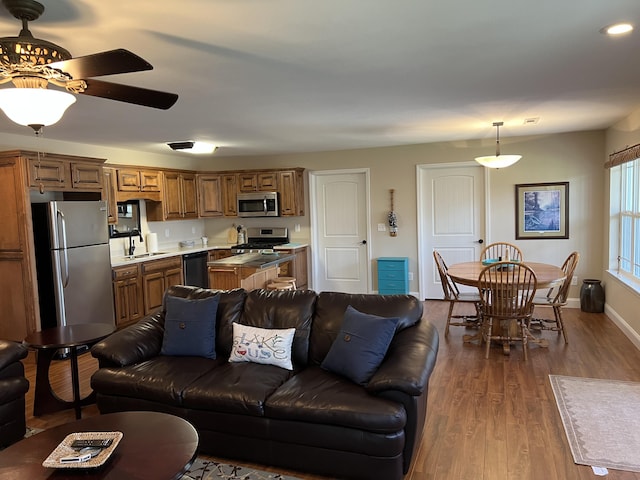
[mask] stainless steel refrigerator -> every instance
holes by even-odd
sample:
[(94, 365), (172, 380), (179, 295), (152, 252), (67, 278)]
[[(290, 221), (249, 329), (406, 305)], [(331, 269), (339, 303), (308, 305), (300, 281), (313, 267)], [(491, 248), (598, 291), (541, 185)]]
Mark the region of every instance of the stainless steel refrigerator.
[(91, 323), (106, 323), (115, 324), (114, 316), (107, 214), (106, 204), (102, 201), (52, 201), (52, 202), (32, 204), (32, 213), (41, 324), (41, 328)]

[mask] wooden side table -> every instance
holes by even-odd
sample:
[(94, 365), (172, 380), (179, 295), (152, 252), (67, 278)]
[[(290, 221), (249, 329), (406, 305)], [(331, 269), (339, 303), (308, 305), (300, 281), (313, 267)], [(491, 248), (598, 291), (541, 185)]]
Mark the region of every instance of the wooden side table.
[[(76, 419), (81, 419), (81, 407), (95, 402), (95, 394), (93, 393), (81, 400), (80, 396), (78, 362), (78, 347), (86, 346), (90, 347), (115, 331), (115, 326), (111, 324), (99, 323), (71, 325), (50, 328), (34, 332), (26, 337), (23, 342), (25, 346), (35, 349), (37, 357), (35, 394), (34, 395), (34, 415), (38, 416), (68, 408), (75, 408)], [(52, 360), (57, 350), (69, 348), (70, 354), (70, 365), (72, 378), (73, 398), (71, 402), (61, 399), (54, 393), (49, 380), (49, 371)]]

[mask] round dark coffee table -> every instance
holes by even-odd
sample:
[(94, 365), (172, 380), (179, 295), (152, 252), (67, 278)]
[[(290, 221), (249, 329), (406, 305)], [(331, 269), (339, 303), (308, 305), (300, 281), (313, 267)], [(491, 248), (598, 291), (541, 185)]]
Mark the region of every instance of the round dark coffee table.
[[(57, 411), (68, 408), (75, 408), (76, 419), (81, 419), (81, 406), (95, 402), (94, 393), (83, 399), (80, 398), (78, 363), (77, 356), (79, 347), (85, 346), (90, 347), (115, 331), (115, 325), (102, 323), (71, 325), (49, 328), (31, 333), (23, 341), (24, 345), (37, 350), (36, 383), (34, 397), (34, 415), (36, 416)], [(49, 380), (49, 371), (52, 360), (58, 349), (69, 349), (71, 368), (73, 395), (73, 401), (69, 402), (61, 399), (53, 392)]]
[[(31, 480), (44, 479), (123, 480), (164, 480), (180, 479), (196, 458), (199, 437), (194, 427), (186, 421), (173, 415), (154, 412), (120, 412), (97, 416), (77, 421), (47, 430), (19, 442), (0, 452), (0, 480), (27, 479)], [(68, 434), (88, 431), (123, 431), (123, 437), (107, 462), (101, 467), (94, 469), (52, 469), (43, 467), (42, 463), (56, 447)]]

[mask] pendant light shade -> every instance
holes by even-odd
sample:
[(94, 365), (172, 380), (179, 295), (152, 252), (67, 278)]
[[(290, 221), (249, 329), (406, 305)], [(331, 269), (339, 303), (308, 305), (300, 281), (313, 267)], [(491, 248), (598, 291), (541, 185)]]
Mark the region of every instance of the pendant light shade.
[(496, 145), (496, 155), (476, 157), (475, 161), (484, 166), (490, 168), (503, 168), (514, 164), (523, 157), (520, 155), (501, 155), (500, 152), (499, 131), (499, 127), (505, 123), (503, 122), (494, 122), (492, 125), (496, 127), (497, 134)]
[(76, 101), (75, 96), (66, 92), (41, 88), (8, 88), (0, 90), (0, 109), (13, 121), (18, 124), (32, 127), (36, 131), (43, 126), (52, 125), (61, 119), (67, 108)]

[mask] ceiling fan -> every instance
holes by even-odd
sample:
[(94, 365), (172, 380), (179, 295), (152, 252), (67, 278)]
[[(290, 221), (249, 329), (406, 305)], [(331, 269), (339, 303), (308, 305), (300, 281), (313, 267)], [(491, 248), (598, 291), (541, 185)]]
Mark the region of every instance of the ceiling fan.
[(87, 95), (166, 110), (175, 104), (178, 98), (177, 94), (97, 80), (91, 77), (151, 70), (153, 66), (140, 57), (125, 49), (117, 49), (75, 58), (65, 49), (49, 41), (35, 38), (28, 29), (28, 22), (38, 19), (44, 11), (44, 5), (34, 0), (2, 0), (2, 3), (13, 16), (22, 21), (22, 29), (17, 37), (0, 37), (0, 84), (12, 82), (16, 88), (46, 89), (49, 83), (63, 88), (70, 93)]

